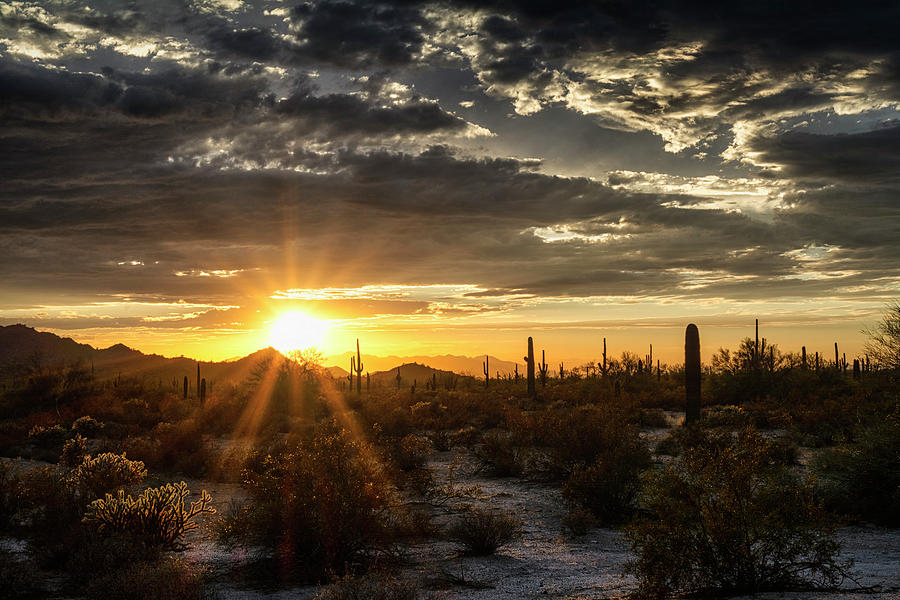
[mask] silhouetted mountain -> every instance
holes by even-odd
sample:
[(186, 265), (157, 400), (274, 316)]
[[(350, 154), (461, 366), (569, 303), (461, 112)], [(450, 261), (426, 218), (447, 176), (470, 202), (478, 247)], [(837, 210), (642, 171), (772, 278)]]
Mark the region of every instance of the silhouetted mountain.
[[(39, 332), (32, 328), (22, 325), (0, 326), (0, 377), (11, 377), (24, 372), (39, 370), (49, 370), (78, 365), (91, 369), (97, 377), (101, 379), (119, 376), (149, 379), (181, 389), (183, 378), (187, 375), (191, 389), (196, 389), (197, 367), (198, 361), (185, 357), (169, 358), (153, 354), (148, 355), (119, 343), (101, 350), (48, 332)], [(199, 361), (201, 377), (211, 382), (238, 382), (246, 378), (260, 362), (282, 356), (274, 348), (265, 348), (235, 361), (215, 362)]]
[[(170, 358), (153, 354), (145, 354), (120, 343), (101, 350), (48, 332), (40, 332), (24, 325), (0, 326), (0, 379), (23, 373), (78, 365), (93, 370), (96, 377), (101, 379), (119, 376), (157, 380), (160, 384), (181, 389), (183, 378), (188, 377), (190, 389), (195, 390), (198, 361), (187, 357)], [(400, 365), (402, 385), (411, 385), (414, 380), (422, 387), (436, 374), (440, 386), (451, 374), (468, 375), (483, 378), (483, 357), (454, 356), (378, 357), (363, 354), (364, 367), (376, 385), (385, 386), (396, 385), (396, 367)], [(211, 382), (238, 382), (244, 380), (262, 361), (280, 359), (282, 354), (269, 346), (240, 359), (218, 362), (199, 361), (201, 377)], [(344, 380), (349, 372), (338, 364), (349, 364), (350, 352), (343, 355), (324, 359), (325, 371), (338, 381)], [(491, 378), (512, 373), (516, 364), (490, 357)], [(525, 372), (520, 362), (519, 373)]]

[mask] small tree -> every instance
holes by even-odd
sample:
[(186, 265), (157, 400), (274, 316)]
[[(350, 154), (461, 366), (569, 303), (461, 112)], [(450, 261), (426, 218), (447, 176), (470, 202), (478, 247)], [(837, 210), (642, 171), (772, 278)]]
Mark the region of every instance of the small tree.
[(895, 302), (888, 305), (883, 313), (882, 320), (872, 329), (862, 330), (870, 338), (865, 347), (868, 354), (879, 364), (883, 367), (894, 369), (900, 368), (900, 302)]
[(835, 560), (840, 545), (832, 538), (833, 527), (826, 514), (815, 501), (812, 483), (798, 481), (777, 458), (773, 446), (752, 429), (747, 429), (734, 439), (727, 433), (715, 436), (699, 431), (680, 462), (663, 471), (651, 472), (646, 476), (644, 490), (646, 513), (631, 524), (627, 532), (637, 559), (628, 567), (641, 578), (638, 596), (644, 598), (666, 598), (676, 594), (740, 594), (812, 586), (835, 586), (841, 581), (845, 571)]

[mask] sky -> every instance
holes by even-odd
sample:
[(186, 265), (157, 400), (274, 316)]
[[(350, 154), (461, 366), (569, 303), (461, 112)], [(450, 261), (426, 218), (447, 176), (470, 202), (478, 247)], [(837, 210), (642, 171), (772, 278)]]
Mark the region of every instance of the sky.
[(606, 336), (612, 353), (653, 350), (665, 363), (681, 361), (685, 324), (698, 323), (705, 359), (719, 347), (735, 347), (759, 318), (761, 334), (784, 350), (832, 353), (835, 340), (854, 357), (887, 303), (900, 297), (900, 55), (898, 2), (628, 1), (332, 1), (150, 0), (129, 2), (0, 2), (0, 324), (21, 323), (103, 347), (120, 341), (143, 351), (215, 360), (241, 356), (270, 343), (280, 315), (299, 310), (329, 327), (317, 344), (325, 355), (350, 350), (358, 337), (368, 354), (491, 354), (510, 361), (521, 357), (529, 334), (552, 361), (596, 360)]

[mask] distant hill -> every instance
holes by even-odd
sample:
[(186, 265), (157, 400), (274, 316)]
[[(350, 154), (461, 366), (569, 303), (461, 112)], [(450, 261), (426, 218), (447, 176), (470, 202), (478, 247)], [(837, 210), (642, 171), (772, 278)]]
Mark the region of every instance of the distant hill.
[[(180, 386), (184, 376), (188, 377), (191, 387), (196, 385), (198, 361), (185, 357), (169, 358), (153, 354), (145, 354), (119, 343), (103, 350), (46, 332), (39, 332), (32, 328), (22, 325), (0, 326), (0, 378), (10, 377), (25, 370), (52, 369), (79, 364), (84, 367), (92, 369), (97, 377), (103, 379), (117, 376), (138, 377), (160, 381), (165, 384), (175, 383)], [(199, 361), (201, 377), (218, 382), (237, 382), (245, 379), (260, 362), (280, 355), (274, 348), (266, 348), (235, 361), (217, 362)]]
[[(394, 369), (398, 365), (426, 365), (436, 370), (474, 376), (483, 379), (483, 368), (484, 356), (473, 357), (452, 355), (426, 356), (393, 356), (380, 357), (363, 353), (362, 357), (365, 370), (371, 373)], [(499, 359), (493, 356), (489, 356), (489, 367), (491, 378), (496, 378), (498, 370), (502, 376), (511, 374), (515, 371), (516, 363)], [(348, 352), (343, 354), (328, 356), (323, 361), (323, 365), (341, 367), (345, 376), (350, 363), (350, 355), (355, 356), (355, 352)], [(518, 363), (518, 370), (520, 374), (524, 373), (524, 360)]]
[(443, 385), (451, 379), (458, 379), (460, 376), (454, 372), (436, 369), (422, 364), (414, 363), (406, 363), (393, 368), (393, 369), (371, 373), (372, 381), (376, 384), (383, 387), (397, 386), (398, 368), (401, 379), (401, 386), (408, 386), (415, 382), (419, 386), (424, 387), (426, 382), (430, 382), (435, 375), (439, 386)]

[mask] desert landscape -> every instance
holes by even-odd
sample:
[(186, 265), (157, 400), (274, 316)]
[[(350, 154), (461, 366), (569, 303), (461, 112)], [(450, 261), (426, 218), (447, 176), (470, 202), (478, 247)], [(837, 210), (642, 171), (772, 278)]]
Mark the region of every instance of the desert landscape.
[(302, 598), (321, 600), (579, 599), (900, 600), (900, 93), (899, 2), (597, 0), (0, 0), (0, 597), (107, 600)]

